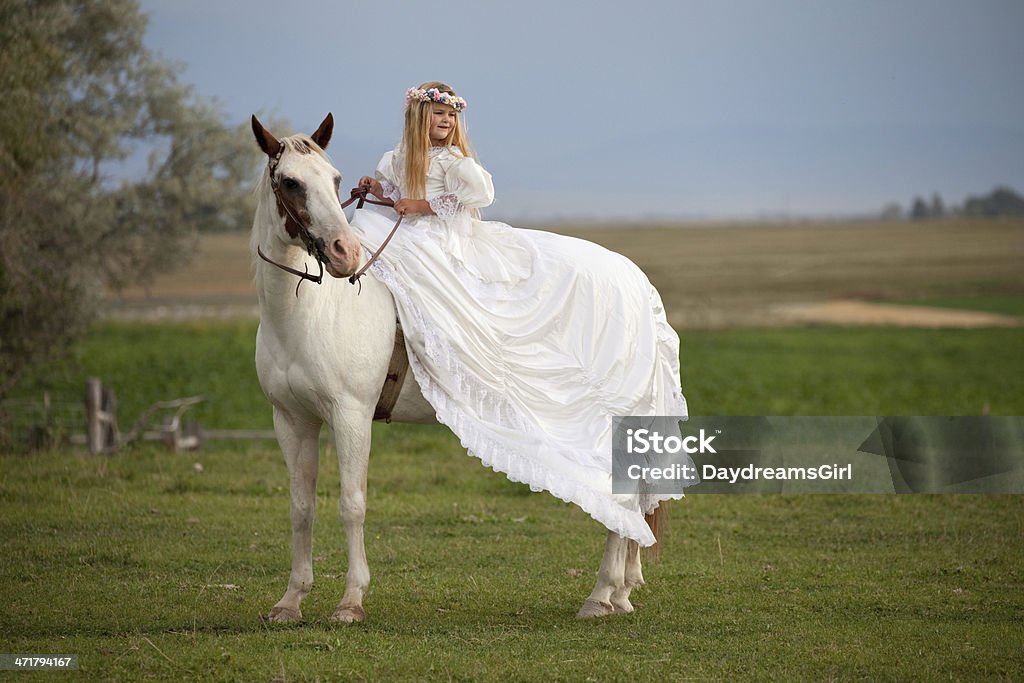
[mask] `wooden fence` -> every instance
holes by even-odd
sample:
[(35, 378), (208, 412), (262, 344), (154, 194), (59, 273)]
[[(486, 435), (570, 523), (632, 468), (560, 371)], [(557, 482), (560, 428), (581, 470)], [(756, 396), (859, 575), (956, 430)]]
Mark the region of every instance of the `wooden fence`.
[(12, 426), (8, 426), (14, 438), (29, 450), (68, 442), (86, 446), (91, 454), (113, 453), (137, 441), (160, 441), (173, 451), (197, 451), (207, 440), (259, 440), (276, 438), (273, 430), (239, 430), (203, 429), (197, 421), (187, 419), (188, 410), (205, 400), (201, 395), (155, 402), (142, 413), (125, 433), (119, 427), (116, 395), (112, 388), (103, 384), (100, 378), (92, 377), (87, 380), (84, 405), (85, 434), (73, 432), (75, 422), (81, 430), (83, 418), (82, 403), (74, 406), (67, 402), (55, 406), (48, 393), (43, 395), (42, 404), (21, 401), (7, 405), (7, 413), (16, 412), (23, 416)]

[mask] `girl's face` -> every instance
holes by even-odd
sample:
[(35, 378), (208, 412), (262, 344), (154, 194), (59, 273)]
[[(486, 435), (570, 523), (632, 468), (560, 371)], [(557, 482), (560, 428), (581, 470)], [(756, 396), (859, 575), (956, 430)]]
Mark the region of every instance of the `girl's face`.
[(429, 137), (433, 145), (442, 144), (449, 136), (456, 126), (458, 114), (454, 108), (448, 105), (436, 103), (432, 105), (429, 132)]

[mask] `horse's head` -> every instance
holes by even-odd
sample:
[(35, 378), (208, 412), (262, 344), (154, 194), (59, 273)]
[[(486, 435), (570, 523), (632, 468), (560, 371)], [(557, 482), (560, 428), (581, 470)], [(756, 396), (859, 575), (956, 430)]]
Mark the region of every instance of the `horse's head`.
[(338, 192), (341, 176), (328, 160), (324, 152), (329, 143), (333, 129), (333, 116), (329, 113), (316, 131), (311, 136), (297, 135), (278, 139), (252, 115), (252, 127), (257, 142), (268, 158), (268, 180), (276, 201), (278, 214), (284, 221), (283, 229), (277, 237), (283, 241), (300, 243), (324, 265), (329, 274), (337, 278), (348, 277), (358, 269), (361, 257), (361, 245), (350, 227), (341, 207)]

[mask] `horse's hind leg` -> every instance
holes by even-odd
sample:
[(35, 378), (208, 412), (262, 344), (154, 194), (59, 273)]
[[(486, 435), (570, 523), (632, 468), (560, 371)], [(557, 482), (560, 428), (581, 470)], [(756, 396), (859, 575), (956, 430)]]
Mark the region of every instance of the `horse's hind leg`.
[(629, 539), (626, 542), (626, 553), (623, 586), (613, 593), (611, 602), (616, 612), (629, 613), (633, 612), (633, 607), (629, 600), (631, 589), (644, 585), (640, 557), (640, 548), (637, 541)]
[(311, 589), (313, 580), (312, 559), (312, 531), (315, 513), (316, 487), (319, 456), (319, 434), (321, 423), (313, 421), (305, 421), (275, 407), (274, 412), (275, 430), (287, 464), (290, 483), (290, 513), (292, 529), (291, 549), (292, 553), (292, 563), (288, 589), (269, 614), (269, 620), (277, 622), (289, 622), (301, 619), (300, 603)]
[(370, 573), (365, 553), (364, 536), (364, 525), (366, 510), (366, 490), (371, 431), (371, 415), (367, 414), (359, 419), (360, 411), (348, 411), (347, 415), (355, 419), (346, 420), (342, 415), (337, 416), (334, 422), (336, 445), (341, 476), (341, 494), (340, 511), (346, 533), (348, 556), (345, 593), (331, 617), (331, 621), (347, 623), (363, 622), (366, 616), (361, 602), (370, 582)]
[(612, 614), (618, 611), (613, 603), (613, 596), (622, 591), (625, 585), (625, 572), (627, 545), (628, 540), (613, 532), (609, 531), (596, 585), (577, 615), (580, 619), (600, 617)]

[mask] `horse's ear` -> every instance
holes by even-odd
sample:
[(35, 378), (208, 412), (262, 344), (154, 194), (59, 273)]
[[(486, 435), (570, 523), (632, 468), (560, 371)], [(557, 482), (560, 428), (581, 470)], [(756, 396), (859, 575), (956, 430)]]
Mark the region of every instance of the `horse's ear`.
[(333, 114), (329, 112), (316, 131), (311, 136), (312, 140), (322, 149), (326, 149), (330, 141), (332, 134), (334, 125)]
[(265, 129), (254, 114), (251, 120), (253, 132), (257, 142), (261, 149), (270, 157), (276, 157), (281, 150), (282, 145), (278, 139)]

